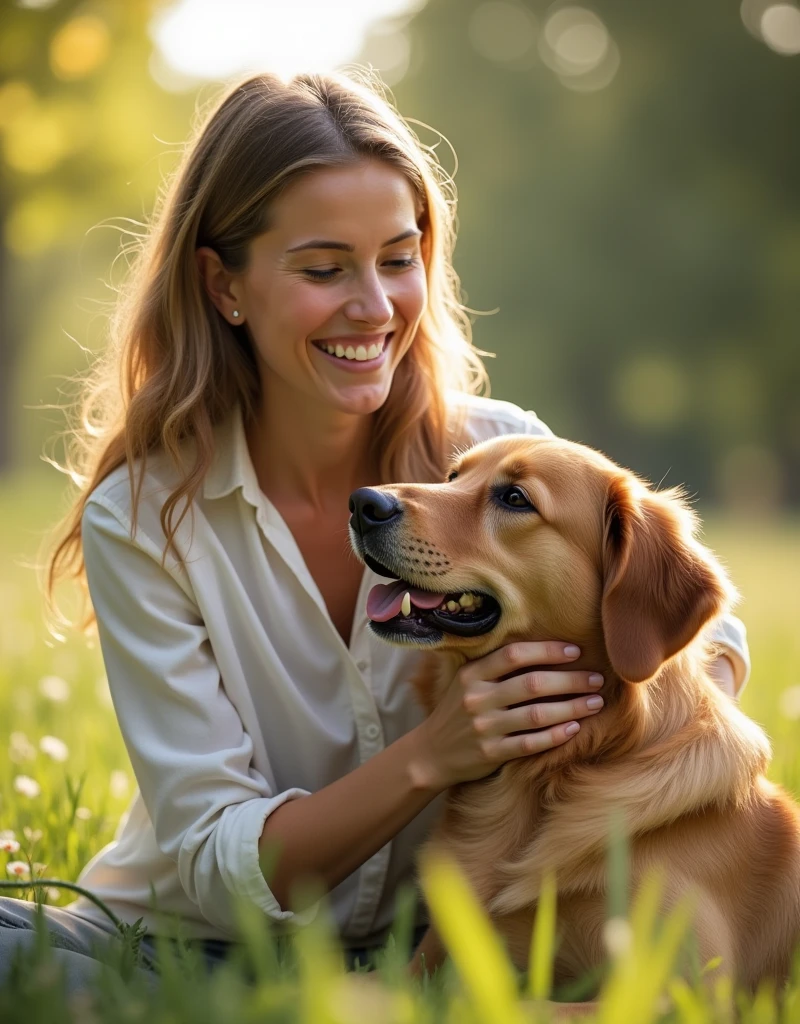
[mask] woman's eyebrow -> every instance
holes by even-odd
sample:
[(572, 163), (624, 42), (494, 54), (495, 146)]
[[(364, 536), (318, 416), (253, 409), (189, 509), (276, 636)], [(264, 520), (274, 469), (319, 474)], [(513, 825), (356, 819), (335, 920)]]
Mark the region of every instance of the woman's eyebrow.
[[(310, 249), (334, 249), (349, 252), (354, 251), (355, 247), (351, 244), (341, 242), (326, 240), (316, 239), (291, 248), (285, 251), (288, 253), (292, 253), (303, 250)], [(413, 236), (421, 236), (422, 232), (417, 228), (413, 228), (394, 237), (384, 243), (380, 248), (383, 248)]]

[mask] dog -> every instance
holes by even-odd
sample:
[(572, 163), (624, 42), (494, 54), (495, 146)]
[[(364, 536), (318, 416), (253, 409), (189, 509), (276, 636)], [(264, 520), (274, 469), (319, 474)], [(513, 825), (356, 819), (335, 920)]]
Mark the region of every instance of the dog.
[[(458, 457), (445, 483), (362, 488), (351, 496), (351, 542), (357, 555), (375, 572), (397, 582), (382, 590), (382, 614), (369, 624), (375, 635), (390, 643), (423, 647), (431, 651), (413, 685), (424, 708), (430, 714), (461, 665), (516, 641), (563, 639), (581, 648), (575, 667), (603, 672), (605, 709), (584, 721), (571, 742), (539, 754), (508, 761), (488, 777), (448, 789), (442, 816), (428, 843), (457, 860), (519, 969), (526, 966), (535, 911), (543, 876), (554, 870), (558, 889), (558, 944), (553, 973), (557, 985), (581, 979), (607, 961), (603, 935), (607, 911), (607, 846), (611, 816), (622, 813), (629, 838), (632, 890), (655, 868), (664, 872), (663, 911), (692, 893), (695, 911), (693, 928), (701, 965), (721, 956), (721, 971), (750, 991), (763, 979), (786, 980), (800, 931), (800, 808), (764, 775), (772, 753), (765, 735), (711, 679), (707, 667), (715, 653), (702, 628), (732, 605), (736, 593), (714, 555), (695, 540), (696, 519), (679, 490), (659, 492), (593, 449), (563, 440), (510, 435), (480, 443)], [(432, 934), (423, 941), (429, 964), (444, 952)]]

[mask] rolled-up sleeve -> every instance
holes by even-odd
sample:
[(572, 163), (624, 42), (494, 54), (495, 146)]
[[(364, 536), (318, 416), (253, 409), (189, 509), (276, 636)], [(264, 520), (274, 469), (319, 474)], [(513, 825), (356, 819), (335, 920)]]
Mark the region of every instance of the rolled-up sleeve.
[(139, 530), (133, 540), (127, 516), (103, 495), (95, 495), (86, 506), (81, 526), (87, 577), (112, 698), (136, 779), (161, 851), (176, 862), (181, 886), (211, 924), (232, 930), (235, 918), (232, 896), (246, 897), (274, 919), (305, 923), (317, 911), (315, 906), (296, 914), (282, 910), (265, 881), (259, 863), (259, 841), (267, 817), (286, 801), (309, 794), (299, 787), (273, 793), (265, 777), (252, 766), (253, 742), (226, 693), (205, 627), (182, 571), (161, 566), (161, 550)]
[(740, 619), (732, 615), (725, 615), (715, 622), (709, 633), (710, 638), (723, 649), (723, 653), (730, 659), (734, 670), (734, 689), (736, 696), (740, 695), (750, 677), (751, 664), (745, 625)]

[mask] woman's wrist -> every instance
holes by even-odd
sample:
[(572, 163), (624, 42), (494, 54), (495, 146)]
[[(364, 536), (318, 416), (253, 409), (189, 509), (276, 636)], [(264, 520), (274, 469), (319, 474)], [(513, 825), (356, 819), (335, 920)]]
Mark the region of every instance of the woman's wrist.
[(414, 790), (436, 796), (454, 783), (445, 777), (445, 773), (435, 754), (435, 746), (431, 741), (428, 720), (425, 720), (406, 735), (410, 748), (410, 755), (407, 765), (410, 780)]

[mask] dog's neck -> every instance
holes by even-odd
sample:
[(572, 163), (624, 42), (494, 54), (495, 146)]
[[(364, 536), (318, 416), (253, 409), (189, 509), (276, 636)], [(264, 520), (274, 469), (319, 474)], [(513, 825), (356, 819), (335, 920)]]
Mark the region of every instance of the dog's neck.
[(749, 800), (769, 762), (770, 750), (766, 736), (710, 678), (703, 649), (698, 643), (677, 655), (647, 684), (627, 684), (615, 677), (606, 681), (610, 696), (602, 713), (583, 721), (581, 731), (566, 745), (517, 763), (510, 771), (521, 774), (530, 787), (532, 832), (528, 848), (516, 857), (506, 873), (507, 886), (494, 906), (506, 914), (531, 903), (531, 882), (557, 864), (560, 890), (578, 882), (588, 859), (604, 864), (610, 821), (622, 811), (629, 836), (636, 837), (708, 808), (731, 808)]

